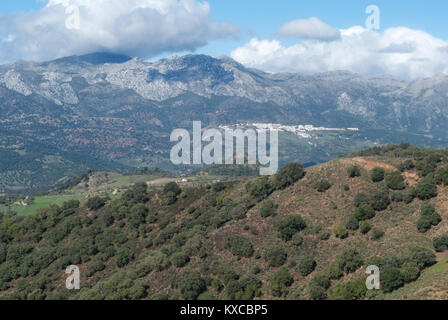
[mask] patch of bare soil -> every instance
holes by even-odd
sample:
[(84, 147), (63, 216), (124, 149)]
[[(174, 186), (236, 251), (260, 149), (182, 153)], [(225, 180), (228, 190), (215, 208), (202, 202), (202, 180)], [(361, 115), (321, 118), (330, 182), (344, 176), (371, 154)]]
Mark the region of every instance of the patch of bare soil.
[(407, 183), (410, 187), (413, 187), (417, 185), (419, 181), (420, 177), (418, 174), (418, 173), (413, 172), (409, 172), (405, 171), (407, 172), (403, 172), (404, 177)]
[(380, 167), (386, 169), (384, 170), (393, 171), (399, 171), (397, 170), (399, 169), (394, 166), (383, 162), (368, 160), (365, 159), (360, 157), (358, 157), (356, 158), (350, 159), (363, 167), (365, 169), (369, 171), (375, 168), (376, 167)]
[(448, 259), (448, 253), (446, 252), (437, 252), (436, 255), (436, 260), (439, 261), (445, 260)]
[(145, 182), (149, 186), (157, 186), (166, 184), (170, 182), (174, 182), (177, 180), (173, 178), (160, 178), (162, 179), (157, 179)]
[[(358, 158), (347, 159), (343, 159), (347, 162), (350, 161), (350, 162), (354, 162), (358, 165), (359, 165), (368, 171), (372, 170), (376, 167), (380, 167), (388, 171), (398, 171), (400, 170), (396, 167), (390, 164), (384, 162), (368, 160), (360, 157), (356, 157)], [(403, 172), (403, 177), (404, 175), (405, 180), (410, 187), (416, 186), (420, 178), (418, 174), (415, 172)]]

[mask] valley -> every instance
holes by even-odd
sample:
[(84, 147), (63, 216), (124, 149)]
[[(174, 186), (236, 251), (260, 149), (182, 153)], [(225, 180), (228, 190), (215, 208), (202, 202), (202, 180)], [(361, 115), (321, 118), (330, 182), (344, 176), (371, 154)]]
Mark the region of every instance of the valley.
[[(312, 75), (298, 74), (270, 74), (246, 67), (227, 57), (215, 58), (203, 55), (190, 55), (150, 62), (115, 54), (95, 53), (90, 55), (68, 57), (42, 63), (21, 61), (0, 66), (0, 156), (3, 160), (0, 166), (0, 193), (17, 194), (29, 194), (48, 191), (59, 179), (79, 176), (89, 170), (106, 170), (123, 172), (145, 167), (156, 168), (175, 174), (191, 173), (195, 168), (172, 165), (169, 159), (169, 136), (175, 128), (191, 128), (192, 121), (200, 121), (208, 128), (231, 126), (239, 123), (264, 124), (277, 124), (285, 129), (280, 136), (281, 151), (280, 165), (295, 161), (310, 165), (324, 162), (340, 155), (367, 147), (405, 141), (420, 147), (442, 148), (448, 144), (446, 111), (448, 78), (441, 75), (408, 83), (388, 77), (365, 77), (347, 72), (331, 72)], [(331, 128), (346, 130), (327, 131)]]

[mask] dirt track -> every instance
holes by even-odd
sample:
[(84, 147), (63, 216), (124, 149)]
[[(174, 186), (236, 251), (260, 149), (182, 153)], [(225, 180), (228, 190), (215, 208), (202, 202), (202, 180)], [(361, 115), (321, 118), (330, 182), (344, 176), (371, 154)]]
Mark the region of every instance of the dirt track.
[(364, 168), (365, 169), (369, 171), (375, 168), (376, 167), (380, 167), (385, 169), (389, 171), (398, 171), (398, 168), (389, 164), (382, 162), (367, 160), (363, 158), (359, 157), (355, 158), (345, 160), (347, 161), (353, 161)]
[[(347, 163), (348, 161), (353, 162), (361, 166), (365, 169), (369, 171), (375, 168), (376, 167), (380, 167), (388, 171), (399, 171), (397, 167), (394, 166), (387, 163), (377, 161), (367, 160), (363, 158), (359, 157), (355, 158), (345, 160)], [(417, 173), (406, 172), (402, 172), (405, 179), (409, 186), (415, 186), (418, 182), (419, 178), (420, 178)]]

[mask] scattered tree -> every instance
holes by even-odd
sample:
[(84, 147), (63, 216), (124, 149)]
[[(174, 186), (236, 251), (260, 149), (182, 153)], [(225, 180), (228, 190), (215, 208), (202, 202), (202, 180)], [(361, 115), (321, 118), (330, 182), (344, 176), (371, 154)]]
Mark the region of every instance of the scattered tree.
[(301, 246), (303, 242), (303, 239), (301, 235), (297, 233), (298, 234), (295, 234), (292, 238), (292, 244), (296, 246)]
[(402, 190), (406, 188), (403, 177), (400, 172), (396, 171), (394, 171), (389, 173), (386, 176), (386, 184), (388, 187), (389, 188), (393, 190)]
[(386, 210), (390, 203), (389, 194), (388, 190), (384, 189), (373, 195), (370, 203), (372, 208), (376, 211), (381, 211)]
[(360, 177), (361, 175), (361, 170), (359, 166), (352, 166), (348, 168), (348, 174), (350, 178)]
[(363, 260), (360, 254), (354, 249), (346, 249), (338, 256), (337, 261), (337, 263), (340, 269), (346, 273), (350, 273), (355, 271), (362, 265), (363, 261)]
[(345, 223), (345, 227), (350, 230), (358, 230), (359, 226), (359, 220), (353, 215), (352, 215), (348, 217)]
[(278, 207), (275, 203), (270, 200), (265, 200), (261, 205), (260, 209), (260, 213), (261, 217), (266, 218), (270, 216), (274, 216)]
[(311, 299), (314, 300), (324, 300), (327, 296), (326, 291), (330, 288), (331, 284), (330, 280), (328, 276), (323, 274), (319, 274), (314, 277), (310, 282), (308, 286), (309, 294)]
[(293, 284), (294, 280), (290, 273), (289, 272), (286, 268), (281, 268), (280, 270), (276, 272), (271, 281), (272, 292), (273, 296), (277, 297), (281, 297), (287, 295), (287, 288), (291, 286)]
[(89, 209), (94, 211), (98, 210), (104, 206), (105, 204), (105, 200), (102, 198), (98, 196), (94, 196), (96, 197), (89, 198), (86, 204)]
[(405, 283), (409, 283), (414, 281), (417, 280), (420, 275), (420, 271), (416, 263), (411, 261), (408, 261), (403, 264), (400, 270), (400, 275), (403, 280)]
[(319, 239), (320, 240), (321, 240), (325, 241), (329, 239), (331, 235), (330, 231), (327, 229), (323, 229), (325, 230), (321, 230), (318, 235)]
[(371, 239), (373, 240), (377, 240), (384, 236), (385, 233), (384, 232), (380, 227), (376, 227), (372, 229), (371, 234)]
[(312, 256), (309, 255), (304, 257), (299, 261), (299, 269), (302, 276), (307, 276), (312, 273), (315, 269), (317, 264), (316, 263), (316, 262)]
[(437, 196), (437, 189), (436, 184), (434, 180), (434, 176), (432, 174), (428, 175), (420, 181), (416, 188), (416, 196), (421, 200), (428, 200)]
[(359, 221), (363, 221), (371, 219), (375, 216), (375, 212), (371, 205), (367, 204), (361, 204), (355, 211), (354, 218), (358, 220)]
[(189, 256), (185, 253), (183, 252), (179, 252), (174, 254), (173, 255), (171, 258), (171, 263), (175, 266), (179, 268), (184, 267), (190, 260)]
[(202, 293), (206, 290), (206, 284), (205, 280), (201, 277), (199, 273), (195, 271), (185, 271), (173, 282), (173, 287), (179, 289), (183, 298), (187, 300), (194, 300)]
[(359, 225), (360, 232), (363, 234), (367, 234), (371, 229), (372, 228), (371, 224), (367, 221), (361, 221)]
[[(434, 247), (437, 252), (442, 252), (448, 250), (448, 234), (444, 234), (433, 239), (433, 243)], [(0, 251), (0, 264), (1, 262), (1, 249)]]
[(436, 226), (440, 223), (442, 219), (440, 215), (436, 212), (434, 207), (430, 205), (424, 205), (421, 210), (421, 216), (419, 220), (417, 222), (417, 227), (420, 232), (423, 233), (427, 232), (432, 226)]
[(414, 164), (413, 160), (407, 159), (409, 160), (407, 160), (403, 162), (399, 165), (399, 170), (402, 172), (409, 170), (413, 170), (411, 169), (415, 168), (415, 164)]
[(251, 241), (247, 238), (243, 236), (239, 235), (227, 235), (226, 237), (225, 246), (233, 255), (241, 257), (245, 257), (247, 258), (252, 256), (254, 252), (254, 250)]
[(268, 262), (271, 267), (277, 267), (281, 266), (285, 263), (287, 258), (287, 254), (285, 250), (281, 247), (272, 247), (264, 250), (263, 255), (264, 259)]
[(249, 182), (246, 186), (246, 189), (250, 196), (254, 199), (258, 201), (260, 201), (266, 198), (272, 193), (274, 189), (270, 183), (269, 178), (266, 176), (262, 176), (264, 177), (259, 178), (254, 181)]
[(360, 300), (365, 297), (367, 293), (367, 289), (365, 283), (365, 278), (357, 278), (359, 279), (349, 281), (344, 283), (338, 283), (330, 289), (329, 294), (329, 298), (335, 300)]
[(134, 255), (130, 248), (126, 247), (123, 247), (117, 250), (115, 258), (116, 258), (116, 262), (117, 266), (121, 268), (125, 266), (131, 262), (134, 258)]
[(348, 234), (348, 232), (344, 226), (340, 225), (336, 225), (333, 230), (336, 237), (342, 239), (343, 239), (347, 238)]
[(383, 181), (385, 177), (385, 173), (386, 173), (384, 169), (380, 167), (375, 167), (371, 172), (371, 180), (375, 183), (377, 183)]
[(436, 170), (435, 177), (435, 182), (440, 185), (448, 186), (448, 167), (444, 167)]
[(404, 282), (400, 269), (391, 267), (387, 267), (389, 268), (383, 268), (383, 270), (381, 270), (381, 287), (382, 291), (388, 293), (393, 291), (403, 286)]
[(280, 190), (285, 188), (295, 183), (300, 180), (305, 176), (305, 172), (302, 165), (298, 163), (291, 163), (286, 165), (277, 173), (275, 177), (274, 184), (275, 188)]
[(174, 182), (169, 182), (171, 183), (166, 184), (163, 190), (163, 196), (165, 203), (165, 204), (170, 205), (174, 204), (177, 200), (182, 191), (178, 184)]
[(370, 204), (370, 200), (369, 196), (364, 193), (359, 193), (355, 195), (354, 203), (355, 207), (359, 207), (364, 204)]
[(315, 189), (319, 192), (324, 192), (330, 189), (331, 187), (331, 185), (329, 181), (324, 179), (319, 181), (315, 184)]
[(293, 236), (293, 235), (302, 230), (306, 228), (306, 224), (302, 217), (298, 215), (294, 215), (292, 216), (288, 216), (288, 217), (277, 222), (276, 225), (280, 237), (285, 241), (290, 241)]

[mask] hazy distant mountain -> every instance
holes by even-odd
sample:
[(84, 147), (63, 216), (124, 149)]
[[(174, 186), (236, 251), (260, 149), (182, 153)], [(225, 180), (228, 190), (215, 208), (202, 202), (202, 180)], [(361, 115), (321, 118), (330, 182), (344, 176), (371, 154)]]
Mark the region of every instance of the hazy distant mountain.
[[(2, 66), (0, 70), (0, 82), (3, 87), (25, 96), (40, 96), (58, 105), (69, 107), (76, 114), (89, 109), (95, 116), (116, 111), (114, 106), (99, 106), (92, 103), (91, 99), (86, 99), (86, 92), (99, 97), (103, 93), (113, 93), (129, 99), (137, 99), (141, 103), (160, 107), (189, 105), (195, 95), (197, 100), (218, 98), (228, 100), (215, 106), (216, 111), (226, 112), (237, 104), (267, 104), (271, 108), (287, 107), (289, 114), (287, 120), (295, 122), (302, 117), (309, 121), (321, 121), (338, 124), (342, 120), (368, 124), (373, 127), (427, 131), (444, 127), (447, 121), (448, 95), (448, 77), (442, 74), (408, 84), (388, 76), (364, 77), (349, 72), (341, 71), (310, 75), (292, 73), (270, 74), (257, 70), (247, 68), (228, 57), (214, 58), (202, 55), (191, 55), (166, 59), (150, 63), (120, 55), (96, 53), (91, 55), (69, 57), (43, 63), (19, 62)], [(265, 115), (251, 113), (251, 117), (261, 118)], [(250, 105), (246, 105), (242, 112), (252, 109)]]
[[(448, 77), (442, 74), (408, 84), (388, 76), (364, 77), (349, 72), (341, 71), (310, 75), (291, 73), (271, 74), (248, 68), (227, 57), (215, 58), (202, 55), (190, 55), (162, 60), (150, 63), (124, 56), (107, 53), (95, 53), (90, 55), (69, 57), (43, 63), (21, 61), (0, 67), (0, 156), (6, 160), (0, 167), (0, 190), (29, 183), (28, 188), (37, 188), (47, 180), (89, 168), (123, 168), (158, 162), (167, 155), (167, 137), (173, 128), (189, 127), (192, 120), (200, 120), (209, 125), (231, 124), (241, 120), (272, 122), (287, 124), (309, 124), (334, 127), (358, 127), (364, 130), (381, 130), (393, 138), (399, 130), (401, 138), (433, 135), (433, 140), (418, 140), (416, 144), (441, 145), (447, 136), (448, 114)], [(24, 171), (33, 172), (36, 177), (32, 179)]]

